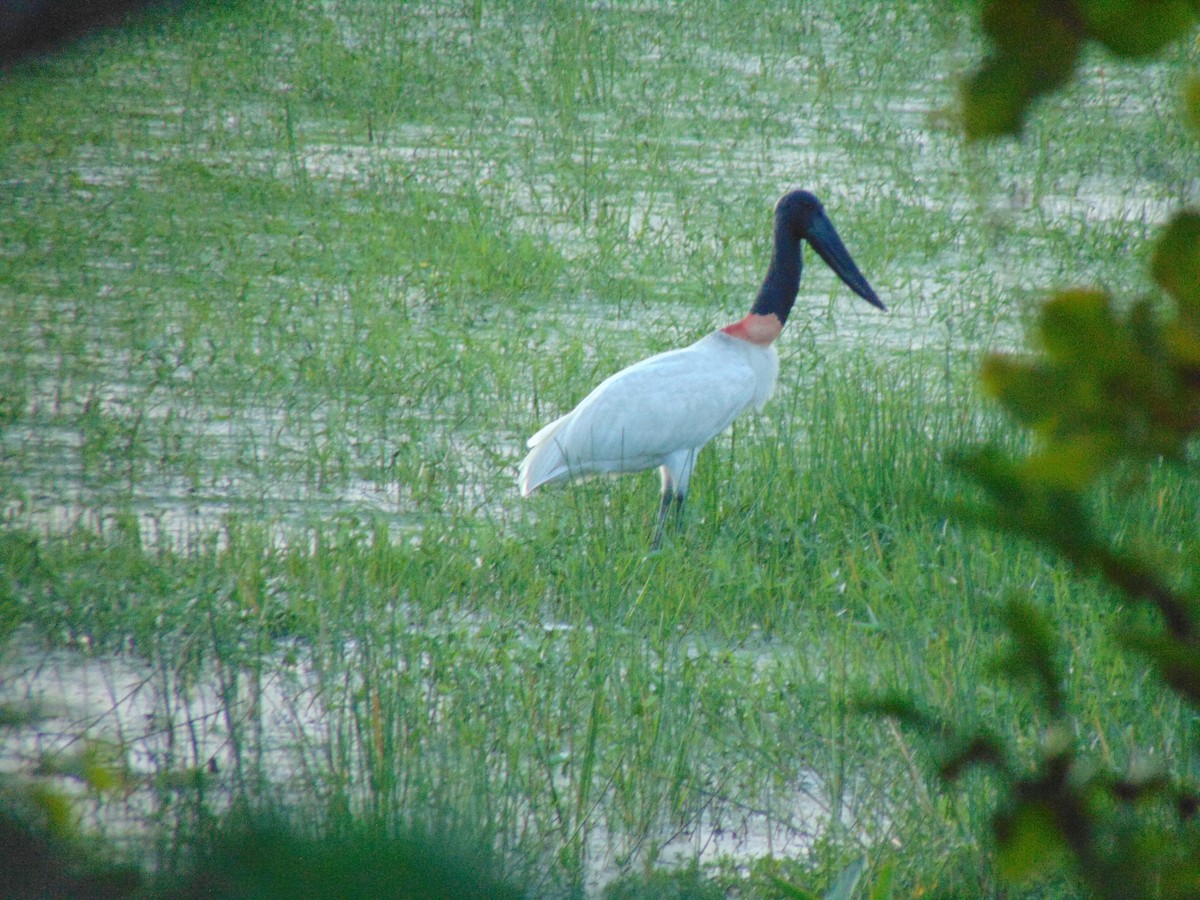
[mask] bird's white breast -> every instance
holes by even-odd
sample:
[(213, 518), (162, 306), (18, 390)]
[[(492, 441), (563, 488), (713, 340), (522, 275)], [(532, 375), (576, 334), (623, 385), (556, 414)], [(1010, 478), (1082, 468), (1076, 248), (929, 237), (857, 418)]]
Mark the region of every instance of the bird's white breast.
[(773, 345), (762, 346), (730, 336), (722, 331), (716, 331), (707, 336), (694, 346), (710, 341), (732, 354), (740, 355), (754, 373), (756, 389), (753, 401), (756, 411), (762, 409), (773, 393), (777, 379), (779, 367), (778, 355)]

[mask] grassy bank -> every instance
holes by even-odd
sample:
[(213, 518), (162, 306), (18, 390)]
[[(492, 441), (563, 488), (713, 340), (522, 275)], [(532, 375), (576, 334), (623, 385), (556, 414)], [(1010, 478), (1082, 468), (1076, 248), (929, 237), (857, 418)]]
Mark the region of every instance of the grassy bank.
[[(1147, 236), (1171, 206), (1195, 195), (1196, 149), (1164, 109), (1188, 51), (1137, 71), (1097, 57), (1080, 86), (1043, 106), (1025, 143), (965, 151), (947, 124), (955, 77), (979, 49), (969, 19), (927, 5), (811, 4), (787, 15), (769, 4), (655, 6), (285, 4), (145, 20), (7, 73), (0, 82), (0, 320), (0, 609), (13, 679), (38, 697), (37, 670), (122, 663), (111, 704), (153, 714), (148, 733), (67, 716), (124, 790), (91, 782), (80, 802), (147, 821), (151, 862), (171, 871), (190, 837), (234, 795), (270, 798), (326, 819), (437, 827), (483, 843), (530, 892), (555, 896), (699, 858), (711, 877), (767, 890), (769, 873), (819, 889), (862, 855), (909, 891), (985, 894), (996, 889), (982, 867), (988, 786), (948, 794), (900, 732), (852, 711), (862, 691), (900, 688), (937, 700), (951, 714), (1033, 734), (1030, 703), (996, 687), (988, 666), (1002, 639), (994, 608), (1013, 592), (1029, 592), (1073, 636), (1070, 695), (1107, 760), (1144, 745), (1195, 764), (1194, 723), (1113, 649), (1101, 590), (1026, 547), (949, 519), (945, 502), (964, 490), (941, 463), (946, 450), (980, 439), (1013, 440), (973, 393), (978, 352), (1019, 342), (1024, 311), (1042, 286), (1080, 281), (1140, 293)], [(683, 531), (647, 558), (657, 501), (653, 474), (517, 498), (513, 478), (524, 438), (617, 368), (742, 316), (767, 263), (771, 204), (792, 186), (815, 190), (891, 314), (870, 310), (812, 258), (781, 348), (781, 383), (764, 416), (742, 420), (701, 455)], [(1164, 469), (1158, 510), (1128, 509), (1116, 484), (1108, 515), (1129, 535), (1189, 553), (1197, 503), (1195, 487)], [(11, 731), (18, 769), (78, 776), (53, 742), (30, 748)]]

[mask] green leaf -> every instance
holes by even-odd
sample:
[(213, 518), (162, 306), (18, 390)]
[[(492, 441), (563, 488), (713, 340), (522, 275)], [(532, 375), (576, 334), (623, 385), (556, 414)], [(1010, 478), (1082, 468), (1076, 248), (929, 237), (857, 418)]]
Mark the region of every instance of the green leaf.
[(894, 691), (881, 696), (863, 698), (856, 703), (856, 708), (863, 713), (884, 717), (894, 718), (902, 724), (924, 734), (930, 735), (940, 731), (940, 724), (928, 714), (920, 710), (909, 695)]
[(961, 91), (963, 126), (965, 137), (970, 141), (986, 138), (1018, 135), (1021, 129), (1025, 112), (1032, 98), (1028, 75), (1024, 69), (1008, 60), (989, 59), (964, 82)]
[(1200, 368), (1200, 329), (1189, 327), (1180, 322), (1176, 321), (1163, 326), (1163, 338), (1164, 344), (1174, 358), (1176, 362), (1188, 370), (1192, 380), (1196, 379), (1196, 373)]
[(1170, 42), (1186, 34), (1195, 23), (1195, 16), (1189, 0), (1078, 0), (1078, 9), (1088, 35), (1103, 44), (1115, 54), (1132, 57), (1148, 55), (1161, 49)]
[(1038, 329), (1041, 344), (1052, 357), (1067, 361), (1094, 361), (1098, 356), (1107, 359), (1120, 359), (1125, 351), (1125, 342), (1121, 340), (1122, 328), (1116, 319), (1112, 305), (1112, 298), (1107, 292), (1090, 289), (1071, 289), (1054, 294), (1042, 307)]
[(1056, 5), (1034, 0), (989, 0), (981, 12), (982, 24), (995, 49), (976, 72), (964, 82), (961, 93), (963, 124), (967, 140), (1018, 134), (1026, 111), (1035, 98), (1062, 85), (1072, 74), (1079, 53), (1080, 37)]
[(1052, 715), (1058, 718), (1064, 711), (1063, 674), (1058, 664), (1059, 647), (1055, 632), (1049, 619), (1038, 607), (1018, 597), (1011, 597), (1004, 608), (1004, 620), (1013, 642), (1009, 651), (1000, 661), (1000, 668), (1012, 678), (1033, 682), (1040, 690)]
[(1194, 327), (1200, 323), (1200, 213), (1193, 211), (1184, 211), (1175, 215), (1159, 239), (1154, 251), (1151, 266), (1154, 279), (1178, 304), (1180, 316)]
[(1060, 392), (1051, 388), (1052, 374), (1047, 368), (1036, 363), (1009, 354), (990, 354), (984, 359), (980, 372), (981, 384), (986, 393), (1001, 402), (1008, 412), (1024, 425), (1035, 428), (1045, 428), (1055, 424)]
[(1194, 129), (1200, 130), (1200, 75), (1193, 75), (1188, 78), (1183, 91), (1185, 121)]
[(1047, 874), (1061, 866), (1067, 857), (1067, 846), (1058, 828), (1053, 812), (1044, 802), (1021, 802), (1010, 814), (997, 817), (996, 828), (999, 844), (998, 867), (1002, 877), (1011, 882), (1025, 882)]
[(951, 781), (957, 780), (968, 768), (979, 766), (990, 766), (999, 771), (1004, 772), (1009, 768), (1003, 744), (994, 735), (981, 731), (972, 735), (958, 736), (958, 747), (948, 748), (945, 757), (939, 765), (939, 773), (944, 780)]
[(1043, 93), (1065, 83), (1072, 73), (1079, 50), (1079, 37), (1070, 11), (1057, 4), (1036, 0), (989, 0), (981, 12), (981, 21), (985, 31), (997, 49), (999, 58), (1015, 62), (1026, 74), (1033, 94)]
[(1119, 459), (1122, 443), (1114, 429), (1104, 427), (1104, 423), (1098, 421), (1094, 430), (1056, 438), (1041, 449), (1027, 457), (1022, 467), (1023, 476), (1051, 488), (1077, 492), (1082, 491)]
[(1047, 20), (1047, 14), (1042, 3), (1037, 0), (986, 0), (980, 13), (981, 24), (985, 32), (998, 48), (1008, 51), (1016, 51), (1024, 41), (1025, 35), (1044, 27)]

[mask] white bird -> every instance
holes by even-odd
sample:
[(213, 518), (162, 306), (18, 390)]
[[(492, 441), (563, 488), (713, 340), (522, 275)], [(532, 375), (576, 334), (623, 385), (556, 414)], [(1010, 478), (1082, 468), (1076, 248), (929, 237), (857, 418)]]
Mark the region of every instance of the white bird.
[(798, 293), (802, 269), (801, 240), (806, 240), (850, 289), (879, 309), (886, 309), (852, 259), (817, 197), (807, 191), (792, 191), (777, 201), (774, 219), (774, 249), (769, 268), (748, 316), (709, 334), (692, 345), (646, 358), (607, 378), (570, 412), (540, 429), (528, 441), (529, 452), (519, 466), (518, 484), (523, 497), (543, 485), (599, 474), (616, 474), (660, 468), (662, 484), (660, 509), (652, 549), (659, 548), (670, 509), (680, 514), (699, 451), (751, 404), (760, 411), (773, 392), (778, 372), (778, 357), (773, 343), (782, 331)]

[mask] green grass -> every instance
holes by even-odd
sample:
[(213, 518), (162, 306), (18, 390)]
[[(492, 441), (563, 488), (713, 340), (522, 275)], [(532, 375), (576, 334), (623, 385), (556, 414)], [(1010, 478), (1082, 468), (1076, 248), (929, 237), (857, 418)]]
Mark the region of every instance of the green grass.
[[(373, 821), (395, 834), (426, 827), (488, 845), (504, 874), (547, 896), (582, 891), (601, 869), (628, 890), (648, 868), (697, 858), (713, 834), (743, 831), (792, 839), (773, 861), (758, 844), (733, 861), (702, 855), (710, 881), (767, 892), (771, 877), (823, 888), (866, 853), (873, 874), (893, 866), (899, 893), (991, 894), (999, 889), (985, 869), (988, 784), (948, 792), (928, 770), (919, 745), (853, 709), (864, 690), (902, 689), (1029, 740), (1038, 727), (1027, 699), (998, 687), (988, 665), (1005, 640), (995, 610), (1013, 592), (1029, 592), (1071, 638), (1069, 694), (1098, 759), (1122, 760), (1144, 745), (1196, 772), (1195, 725), (1112, 641), (1114, 607), (1099, 587), (1031, 549), (949, 518), (946, 501), (967, 490), (942, 463), (948, 450), (981, 439), (1015, 441), (972, 387), (979, 352), (1018, 343), (1025, 312), (1043, 287), (1085, 281), (1134, 295), (1145, 290), (1146, 239), (1169, 206), (1194, 198), (1197, 149), (1166, 108), (1189, 50), (1144, 70), (1090, 58), (1083, 84), (1041, 106), (1023, 143), (964, 149), (945, 123), (957, 75), (980, 49), (969, 20), (934, 5), (814, 4), (786, 14), (771, 4), (588, 5), (285, 3), (150, 19), (17, 68), (0, 82), (0, 510), (0, 632), (30, 641), (144, 667), (143, 696), (174, 741), (145, 771), (134, 735), (118, 735), (111, 760), (150, 836), (141, 856), (169, 873), (231, 794), (281, 802), (320, 822)], [(781, 341), (781, 383), (764, 416), (745, 418), (702, 453), (682, 531), (649, 558), (658, 487), (652, 474), (517, 497), (513, 478), (524, 438), (617, 368), (743, 315), (768, 259), (771, 204), (788, 187), (816, 190), (891, 315), (876, 314), (810, 258), (798, 306)], [(1147, 512), (1113, 497), (1105, 517), (1182, 555), (1193, 547), (1197, 489), (1167, 469), (1153, 473), (1161, 507)], [(81, 803), (112, 809), (121, 793), (93, 786)]]

